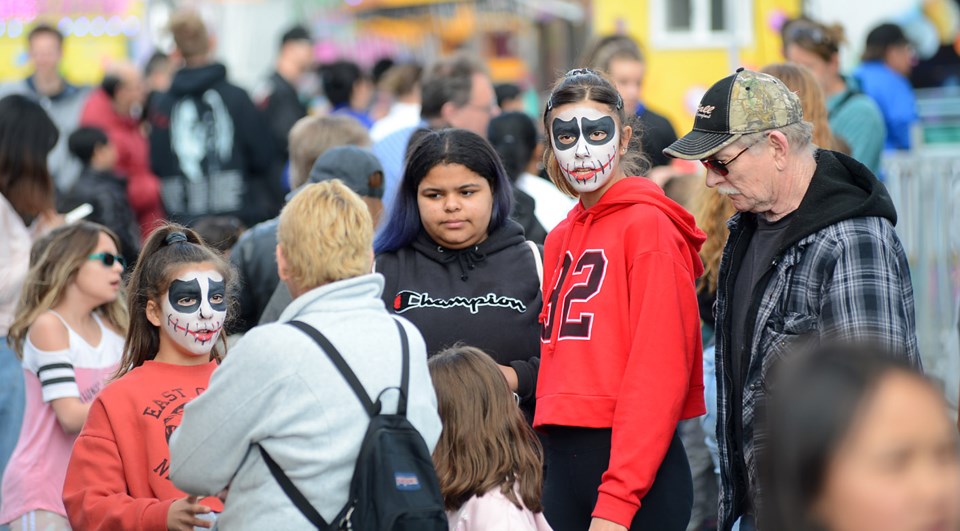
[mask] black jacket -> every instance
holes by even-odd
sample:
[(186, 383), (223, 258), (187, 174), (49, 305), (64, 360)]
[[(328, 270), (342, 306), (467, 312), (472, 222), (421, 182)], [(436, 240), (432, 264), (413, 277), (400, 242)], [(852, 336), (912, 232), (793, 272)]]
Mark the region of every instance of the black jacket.
[(638, 120), (641, 126), (640, 140), (643, 153), (648, 157), (651, 167), (671, 165), (671, 158), (663, 154), (662, 150), (678, 139), (677, 135), (668, 119), (648, 108), (644, 108), (638, 116)]
[(276, 216), (283, 205), (284, 195), (283, 174), (288, 158), (288, 134), (296, 122), (307, 115), (308, 109), (301, 101), (296, 88), (278, 73), (274, 72), (254, 93), (254, 102), (262, 114), (272, 136), (275, 150), (273, 166), (269, 178), (269, 188), (271, 193), (270, 216)]
[(239, 274), (240, 287), (237, 298), (239, 307), (238, 317), (231, 327), (231, 333), (242, 333), (257, 325), (266, 306), (279, 283), (275, 251), (277, 244), (277, 232), (279, 217), (258, 224), (243, 234), (231, 250), (230, 259), (231, 263), (237, 270)]
[(533, 197), (516, 187), (513, 187), (513, 194), (514, 200), (511, 215), (511, 219), (515, 220), (522, 226), (526, 239), (534, 242), (541, 246), (544, 244), (547, 234), (546, 230), (535, 216), (536, 201)]
[(200, 67), (180, 69), (175, 75), (169, 91), (155, 98), (154, 107), (149, 114), (151, 127), (150, 142), (152, 170), (161, 178), (163, 201), (170, 218), (187, 224), (204, 215), (233, 215), (241, 218), (248, 227), (267, 218), (271, 196), (266, 180), (275, 152), (273, 140), (262, 121), (262, 117), (244, 90), (227, 82), (225, 66), (216, 63)]
[(460, 250), (447, 249), (438, 245), (423, 231), (411, 245), (393, 252), (382, 253), (376, 257), (376, 270), (385, 276), (384, 300), (388, 309), (415, 323), (425, 340), (429, 356), (459, 342), (482, 349), (500, 364), (510, 366), (516, 370), (519, 382), (518, 391), (524, 411), (532, 419), (539, 362), (540, 345), (538, 316), (542, 303), (538, 266), (532, 246), (527, 243), (520, 224), (509, 220), (475, 248)]
[(89, 203), (93, 208), (93, 212), (85, 219), (105, 226), (117, 234), (120, 241), (120, 253), (131, 266), (136, 260), (140, 250), (140, 230), (128, 199), (127, 190), (127, 182), (112, 172), (106, 171), (97, 171), (85, 166), (80, 176), (68, 192), (58, 199), (58, 211), (67, 212), (85, 203)]

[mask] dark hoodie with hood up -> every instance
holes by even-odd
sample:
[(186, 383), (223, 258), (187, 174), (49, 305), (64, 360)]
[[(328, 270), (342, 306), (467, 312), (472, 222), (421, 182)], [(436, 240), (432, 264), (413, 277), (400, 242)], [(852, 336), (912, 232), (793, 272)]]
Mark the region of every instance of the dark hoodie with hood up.
[(596, 204), (586, 210), (580, 202), (548, 236), (545, 246), (544, 306), (540, 318), (542, 325), (541, 371), (538, 384), (535, 427), (564, 426), (612, 429), (609, 469), (604, 473), (593, 515), (628, 527), (653, 483), (680, 420), (704, 414), (701, 335), (695, 284), (703, 269), (698, 252), (705, 238), (690, 213), (665, 196), (658, 186), (645, 178), (627, 177), (611, 186)]
[(481, 243), (471, 248), (460, 250), (447, 249), (437, 244), (422, 230), (412, 244), (399, 250), (379, 254), (376, 258), (376, 270), (386, 278), (382, 297), (388, 309), (414, 323), (425, 339), (429, 356), (459, 342), (479, 348), (490, 355), (498, 364), (511, 366), (517, 372), (521, 405), (528, 418), (532, 420), (540, 354), (538, 316), (542, 303), (538, 270), (539, 256), (525, 238), (522, 227), (512, 220), (507, 220)]
[(163, 201), (170, 219), (187, 224), (200, 217), (210, 215), (231, 215), (239, 217), (249, 227), (267, 218), (271, 197), (266, 180), (270, 169), (275, 147), (260, 114), (245, 91), (227, 81), (225, 67), (217, 62), (206, 66), (183, 68), (175, 73), (169, 92), (157, 96), (150, 111), (150, 157), (152, 169), (161, 179)]
[[(749, 513), (763, 518), (760, 461), (767, 436), (762, 422), (758, 422), (770, 383), (770, 371), (779, 360), (800, 350), (805, 343), (862, 341), (868, 338), (877, 348), (904, 355), (910, 363), (921, 366), (916, 337), (912, 287), (906, 254), (893, 228), (898, 216), (887, 190), (863, 164), (843, 154), (826, 150), (816, 151), (817, 167), (799, 207), (795, 210), (771, 262), (764, 265), (763, 275), (753, 291), (742, 299), (747, 306), (744, 352), (732, 352), (732, 290), (757, 225), (756, 214), (737, 213), (727, 222), (731, 232), (721, 257), (716, 308), (716, 364), (718, 388), (718, 439), (721, 470), (720, 529), (729, 529), (740, 515)], [(740, 357), (739, 364), (732, 363), (734, 355)]]

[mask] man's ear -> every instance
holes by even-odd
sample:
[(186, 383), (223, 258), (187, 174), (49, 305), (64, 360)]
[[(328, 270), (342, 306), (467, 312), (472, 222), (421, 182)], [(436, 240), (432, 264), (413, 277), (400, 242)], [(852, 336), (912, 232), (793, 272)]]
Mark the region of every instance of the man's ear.
[(783, 170), (786, 166), (786, 161), (789, 155), (791, 148), (789, 141), (785, 135), (781, 131), (774, 130), (769, 133), (768, 138), (769, 145), (774, 149), (774, 159), (778, 170)]
[(160, 328), (162, 321), (162, 314), (161, 310), (159, 306), (156, 302), (152, 300), (148, 300), (146, 305), (145, 312), (148, 321), (153, 325)]
[(442, 121), (448, 126), (452, 126), (455, 121), (455, 117), (459, 110), (459, 108), (452, 102), (448, 101), (442, 105), (440, 112), (440, 116)]

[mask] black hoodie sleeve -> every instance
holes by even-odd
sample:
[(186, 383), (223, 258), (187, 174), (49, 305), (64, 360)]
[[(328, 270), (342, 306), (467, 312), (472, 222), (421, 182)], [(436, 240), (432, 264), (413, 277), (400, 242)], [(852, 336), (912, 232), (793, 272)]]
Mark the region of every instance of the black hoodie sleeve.
[(516, 371), (518, 379), (518, 384), (517, 393), (523, 404), (532, 403), (535, 398), (535, 395), (540, 363), (540, 358), (538, 354), (526, 360), (519, 360), (511, 362), (510, 366)]
[[(535, 400), (540, 361), (539, 350), (537, 350), (534, 355), (525, 360), (521, 359), (508, 363), (516, 371), (518, 379), (518, 384), (517, 393), (521, 400), (521, 403), (532, 411), (535, 404)], [(539, 254), (539, 258), (538, 262), (542, 264), (544, 251), (542, 243), (536, 243), (536, 250)], [(542, 273), (538, 273), (540, 286), (540, 292), (542, 292)], [(527, 311), (536, 311), (535, 315), (539, 315), (540, 308), (538, 307)], [(543, 266), (535, 265), (538, 269)]]
[(245, 91), (237, 102), (239, 106), (237, 115), (238, 127), (249, 174), (261, 177), (267, 176), (271, 168), (275, 152), (275, 145), (269, 135), (269, 131), (262, 114), (257, 109)]

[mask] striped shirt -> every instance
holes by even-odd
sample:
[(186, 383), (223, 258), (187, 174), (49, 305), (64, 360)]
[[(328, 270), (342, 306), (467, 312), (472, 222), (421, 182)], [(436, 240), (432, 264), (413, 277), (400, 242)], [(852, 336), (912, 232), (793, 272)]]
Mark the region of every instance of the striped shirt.
[(104, 326), (98, 315), (93, 314), (102, 332), (98, 346), (91, 345), (64, 323), (69, 332), (69, 348), (57, 351), (44, 351), (37, 348), (28, 337), (25, 342), (23, 364), (26, 392), (26, 405), (23, 425), (18, 443), (3, 477), (0, 513), (0, 523), (7, 523), (30, 511), (43, 510), (66, 516), (61, 494), (71, 450), (77, 435), (64, 432), (50, 403), (60, 398), (78, 398), (84, 403), (91, 403), (118, 365), (122, 351), (124, 338)]

